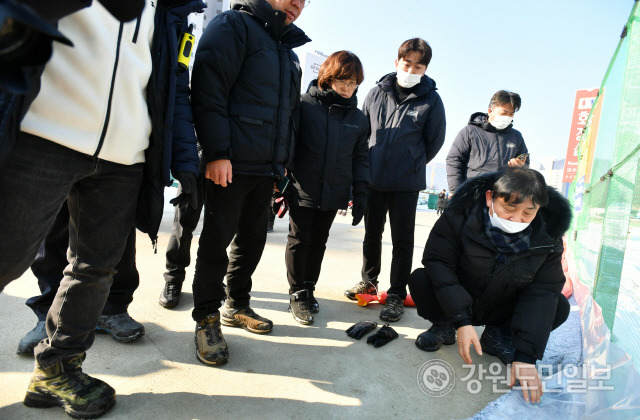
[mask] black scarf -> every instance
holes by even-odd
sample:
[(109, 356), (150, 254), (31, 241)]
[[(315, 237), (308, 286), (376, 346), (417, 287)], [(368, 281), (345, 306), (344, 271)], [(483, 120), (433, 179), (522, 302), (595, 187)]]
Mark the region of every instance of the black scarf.
[(511, 234), (504, 232), (491, 224), (488, 208), (483, 208), (484, 230), (487, 237), (499, 252), (505, 254), (515, 254), (529, 249), (532, 229), (530, 225), (523, 231)]

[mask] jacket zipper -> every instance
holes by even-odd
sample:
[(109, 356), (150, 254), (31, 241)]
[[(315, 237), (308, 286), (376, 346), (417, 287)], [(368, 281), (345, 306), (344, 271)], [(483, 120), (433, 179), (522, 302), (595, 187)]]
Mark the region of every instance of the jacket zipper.
[(100, 152), (104, 142), (106, 136), (107, 130), (109, 124), (110, 114), (116, 74), (118, 66), (120, 49), (123, 31), (124, 23), (120, 23), (120, 24), (117, 42), (116, 55), (113, 69), (110, 89), (108, 98), (107, 111), (106, 109), (105, 119), (98, 146), (93, 156), (93, 157), (97, 157)]

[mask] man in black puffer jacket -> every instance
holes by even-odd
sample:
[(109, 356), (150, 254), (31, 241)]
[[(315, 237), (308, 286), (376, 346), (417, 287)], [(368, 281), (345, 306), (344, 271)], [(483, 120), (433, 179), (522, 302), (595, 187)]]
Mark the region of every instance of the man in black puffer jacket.
[(356, 300), (356, 293), (377, 293), (378, 277), (381, 269), (382, 236), (388, 211), (392, 236), (393, 250), (388, 297), (379, 317), (385, 321), (398, 321), (404, 312), (403, 301), (407, 296), (406, 285), (412, 266), (416, 208), (419, 191), (426, 188), (426, 166), (435, 156), (443, 145), (446, 125), (443, 102), (436, 90), (436, 82), (424, 74), (433, 54), (431, 48), (423, 39), (415, 38), (405, 41), (399, 48), (396, 63), (397, 72), (384, 76), (370, 92), (364, 102), (363, 111), (370, 120), (371, 128), (369, 147), (371, 182), (365, 218), (365, 235), (363, 243), (363, 264), (360, 282), (344, 293), (347, 298)]
[[(569, 303), (561, 293), (565, 280), (561, 262), (563, 250), (562, 236), (571, 224), (571, 209), (567, 200), (551, 187), (547, 187), (541, 174), (533, 169), (514, 167), (474, 178), (461, 185), (441, 217), (436, 221), (427, 241), (422, 262), (425, 267), (414, 271), (409, 281), (409, 287), (419, 315), (433, 323), (429, 330), (419, 335), (415, 344), (424, 351), (437, 351), (442, 344), (455, 344), (457, 334), (459, 352), (465, 363), (471, 363), (469, 351), (471, 343), (479, 354), (486, 353), (499, 357), (504, 364), (512, 364), (512, 381), (530, 376), (529, 385), (523, 384), (523, 395), (528, 400), (527, 387), (531, 393), (531, 402), (539, 401), (541, 385), (535, 366), (535, 361), (542, 358), (550, 332), (565, 321), (569, 313)], [(479, 341), (473, 325), (487, 325)]]
[[(251, 277), (260, 259), (266, 240), (268, 212), (275, 179), (283, 177), (292, 158), (300, 97), (301, 70), (297, 56), (292, 50), (311, 40), (293, 24), (302, 11), (305, 0), (237, 0), (231, 2), (231, 9), (217, 16), (207, 27), (197, 50), (192, 77), (192, 99), (196, 132), (207, 164), (206, 171), (204, 226), (200, 239), (193, 284), (194, 306), (192, 316), (196, 323), (197, 358), (205, 364), (216, 365), (226, 362), (228, 358), (227, 346), (220, 329), (220, 324), (243, 328), (254, 333), (269, 333), (273, 322), (256, 314), (250, 307)], [(227, 274), (226, 292), (222, 283)], [(226, 250), (231, 242), (230, 258)], [(223, 310), (219, 311), (223, 298), (225, 302)]]
[[(465, 180), (484, 173), (494, 172), (506, 166), (522, 166), (529, 162), (527, 148), (521, 133), (513, 127), (512, 121), (515, 113), (520, 109), (521, 99), (517, 93), (500, 90), (494, 94), (490, 101), (488, 113), (478, 112), (472, 114), (467, 125), (457, 135), (446, 158), (446, 165), (447, 179), (450, 191), (454, 192)], [(523, 159), (517, 159), (522, 155)]]

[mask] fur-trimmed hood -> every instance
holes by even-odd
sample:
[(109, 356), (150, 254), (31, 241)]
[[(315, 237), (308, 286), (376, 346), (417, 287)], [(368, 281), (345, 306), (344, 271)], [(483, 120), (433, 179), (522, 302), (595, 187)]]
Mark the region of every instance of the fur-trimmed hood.
[[(497, 178), (499, 173), (493, 172), (469, 179), (459, 186), (451, 198), (446, 208), (446, 212), (452, 212), (463, 213), (468, 212), (477, 202), (484, 202), (486, 191), (491, 189)], [(547, 233), (552, 237), (557, 238), (562, 236), (569, 229), (572, 217), (572, 209), (567, 199), (560, 194), (554, 187), (547, 187), (548, 197), (549, 200), (548, 205), (539, 210), (536, 218), (540, 217), (544, 220)]]

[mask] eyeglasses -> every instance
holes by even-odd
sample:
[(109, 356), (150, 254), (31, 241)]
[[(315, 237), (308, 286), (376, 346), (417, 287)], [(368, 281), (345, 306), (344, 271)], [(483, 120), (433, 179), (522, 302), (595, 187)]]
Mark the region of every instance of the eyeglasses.
[(349, 88), (347, 89), (355, 88), (359, 86), (356, 82), (352, 81), (349, 81), (338, 79), (335, 80), (336, 85), (342, 88)]
[(299, 0), (301, 5), (301, 8), (304, 8), (310, 5), (311, 4), (311, 0)]

